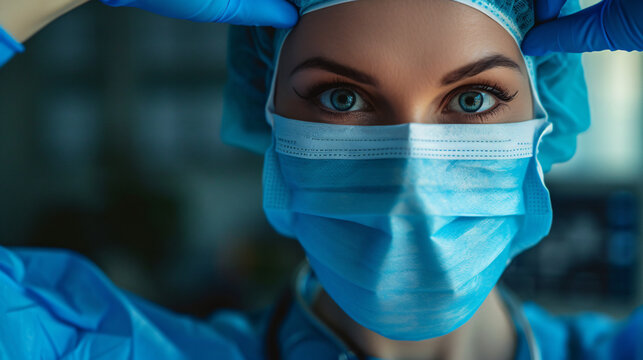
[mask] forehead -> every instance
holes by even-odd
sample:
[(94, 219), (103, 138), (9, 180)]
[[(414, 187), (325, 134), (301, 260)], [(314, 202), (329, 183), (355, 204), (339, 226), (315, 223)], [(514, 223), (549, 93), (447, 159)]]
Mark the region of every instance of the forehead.
[(311, 56), (328, 56), (339, 62), (355, 66), (379, 75), (383, 72), (411, 70), (416, 74), (426, 72), (428, 82), (433, 75), (437, 76), (480, 57), (499, 53), (516, 60), (519, 64), (523, 63), (518, 46), (510, 34), (495, 21), (476, 9), (450, 0), (361, 0), (328, 7), (304, 15), (284, 44), (282, 62), (283, 66), (292, 68), (300, 61)]

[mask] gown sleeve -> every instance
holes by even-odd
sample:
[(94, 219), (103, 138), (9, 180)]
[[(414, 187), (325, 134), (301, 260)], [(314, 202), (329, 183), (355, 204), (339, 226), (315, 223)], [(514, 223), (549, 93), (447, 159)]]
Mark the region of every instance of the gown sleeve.
[(2, 66), (12, 58), (15, 53), (24, 51), (23, 45), (18, 42), (0, 26), (0, 67)]
[[(0, 247), (0, 359), (206, 359), (255, 360), (260, 358), (254, 352), (256, 340), (250, 336), (240, 337), (231, 337), (210, 323), (171, 312), (117, 288), (97, 267), (83, 257), (68, 251)], [(226, 322), (228, 328), (240, 327), (238, 333), (249, 327), (243, 316), (238, 314)]]
[(522, 306), (533, 330), (543, 359), (562, 360), (588, 359), (595, 360), (613, 360), (622, 359), (643, 360), (643, 307), (639, 308), (623, 320), (616, 320), (603, 314), (593, 313), (582, 313), (571, 316), (555, 316), (548, 313), (543, 309), (532, 303), (527, 303)]

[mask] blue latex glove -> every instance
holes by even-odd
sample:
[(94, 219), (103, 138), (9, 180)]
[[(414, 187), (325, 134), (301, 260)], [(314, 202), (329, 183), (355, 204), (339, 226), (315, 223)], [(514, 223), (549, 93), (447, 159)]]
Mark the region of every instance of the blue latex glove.
[(242, 25), (258, 25), (282, 28), (292, 27), (297, 22), (298, 14), (295, 8), (285, 0), (100, 0), (106, 4), (112, 6), (120, 6), (135, 7), (168, 17), (190, 20), (200, 22), (215, 22)]
[(552, 52), (586, 52), (604, 50), (643, 50), (643, 0), (604, 0), (588, 8), (568, 16), (557, 18), (560, 11), (566, 0), (536, 0), (535, 8), (536, 14), (536, 26), (527, 34), (522, 44), (524, 54), (537, 56)]
[(24, 51), (23, 45), (18, 42), (8, 33), (0, 26), (0, 67), (4, 65), (15, 53)]

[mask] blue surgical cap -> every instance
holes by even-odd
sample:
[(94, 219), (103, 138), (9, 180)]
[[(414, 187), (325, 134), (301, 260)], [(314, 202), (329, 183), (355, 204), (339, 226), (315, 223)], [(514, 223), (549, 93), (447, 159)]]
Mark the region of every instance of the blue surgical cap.
[[(289, 30), (279, 30), (263, 27), (248, 27), (232, 26), (229, 33), (228, 52), (228, 78), (224, 94), (224, 104), (222, 124), (222, 137), (224, 142), (263, 154), (271, 142), (271, 129), (265, 118), (265, 109), (272, 90), (273, 79), (277, 68), (278, 54)], [(544, 137), (539, 149), (538, 158), (545, 172), (549, 171), (553, 164), (569, 160), (575, 153), (577, 135), (588, 128), (590, 120), (587, 91), (580, 54), (564, 53), (553, 53), (540, 57), (524, 56), (531, 80), (535, 114), (540, 117), (547, 115), (553, 126), (553, 131)], [(525, 34), (534, 24), (534, 13), (533, 0), (452, 0), (478, 9), (497, 22), (510, 33), (519, 47)], [(357, 0), (290, 0), (298, 8), (301, 15), (330, 6)], [(570, 14), (580, 9), (577, 0), (569, 0), (560, 14)]]

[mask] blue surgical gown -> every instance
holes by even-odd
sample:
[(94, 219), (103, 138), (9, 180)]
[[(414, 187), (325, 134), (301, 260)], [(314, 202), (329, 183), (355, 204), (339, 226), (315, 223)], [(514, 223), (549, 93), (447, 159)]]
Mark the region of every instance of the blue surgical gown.
[[(269, 354), (280, 354), (282, 359), (296, 360), (357, 359), (354, 353), (314, 315), (310, 308), (311, 296), (318, 287), (313, 275), (297, 276), (289, 301), (281, 301), (271, 308), (259, 313), (247, 314), (235, 311), (219, 311), (205, 320), (173, 313), (118, 288), (94, 265), (82, 256), (65, 250), (14, 248), (0, 247), (0, 359), (228, 359), (260, 360), (270, 358)], [(567, 317), (552, 316), (534, 304), (524, 304), (519, 306), (534, 334), (536, 345), (544, 360), (565, 359), (643, 359), (643, 307), (621, 322), (597, 314), (586, 314)], [(529, 349), (523, 326), (516, 322), (518, 337), (516, 360), (529, 359)]]

